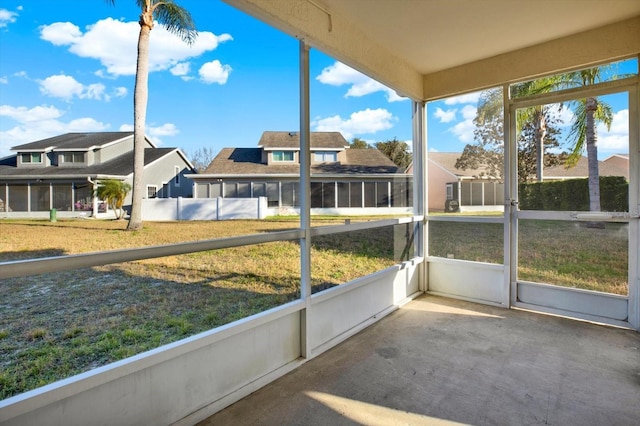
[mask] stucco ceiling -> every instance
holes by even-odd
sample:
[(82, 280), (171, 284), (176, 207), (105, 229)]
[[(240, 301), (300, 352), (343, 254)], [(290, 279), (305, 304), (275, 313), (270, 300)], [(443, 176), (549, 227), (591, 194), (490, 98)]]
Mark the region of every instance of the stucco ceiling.
[(410, 0), (310, 0), (315, 4), (348, 20), (371, 40), (393, 52), (422, 74), (428, 74), (595, 28), (640, 15), (640, 0)]

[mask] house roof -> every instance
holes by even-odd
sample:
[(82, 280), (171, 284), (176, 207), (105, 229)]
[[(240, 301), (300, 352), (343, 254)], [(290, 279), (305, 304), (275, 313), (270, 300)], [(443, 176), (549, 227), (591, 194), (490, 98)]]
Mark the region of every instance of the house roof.
[[(299, 132), (274, 131), (264, 131), (261, 137), (258, 146), (266, 150), (279, 149), (290, 149), (299, 148), (300, 144), (300, 136)], [(326, 149), (343, 150), (350, 145), (340, 132), (312, 132), (310, 138), (310, 144), (311, 148), (320, 149)]]
[(455, 167), (457, 160), (461, 155), (461, 153), (451, 152), (428, 152), (428, 159), (430, 162), (434, 162), (452, 174), (459, 177), (472, 177), (481, 176), (486, 169), (484, 166), (476, 169), (459, 169)]
[(33, 142), (12, 147), (13, 151), (37, 151), (64, 150), (70, 150), (74, 149), (81, 150), (88, 150), (93, 148), (97, 148), (133, 135), (133, 132), (90, 132), (88, 133), (69, 133)]
[[(459, 177), (476, 177), (481, 175), (485, 168), (471, 169), (464, 170), (455, 168), (455, 163), (462, 153), (453, 153), (429, 152), (428, 157), (429, 161), (434, 162), (451, 173)], [(544, 173), (545, 179), (560, 179), (588, 177), (588, 161), (586, 157), (581, 157), (576, 165), (570, 169), (562, 165), (545, 168)], [(629, 169), (606, 161), (599, 161), (599, 172), (601, 176), (622, 176), (629, 179)]]
[[(253, 175), (299, 174), (299, 163), (267, 165), (262, 163), (262, 148), (224, 148), (214, 159), (203, 173), (203, 175)], [(311, 174), (343, 174), (347, 175), (358, 174), (400, 173), (402, 171), (388, 158), (376, 149), (347, 149), (345, 153), (346, 161), (338, 163), (320, 163), (311, 165)]]
[[(60, 167), (56, 166), (25, 168), (27, 167), (16, 167), (17, 156), (8, 157), (0, 160), (0, 179), (5, 178), (12, 178), (16, 179), (21, 178), (27, 179), (42, 178), (59, 178), (64, 177), (83, 178), (97, 176), (129, 176), (133, 171), (133, 150), (106, 162), (86, 167)], [(145, 148), (145, 166), (161, 158), (171, 152), (176, 150), (176, 148)]]
[[(544, 171), (544, 175), (545, 179), (558, 178), (558, 179), (575, 178), (584, 178), (589, 176), (588, 169), (588, 158), (583, 156), (578, 161), (574, 167), (568, 168), (562, 165), (546, 168)], [(618, 164), (605, 161), (598, 161), (599, 176), (622, 176), (629, 180), (629, 167), (622, 167)]]

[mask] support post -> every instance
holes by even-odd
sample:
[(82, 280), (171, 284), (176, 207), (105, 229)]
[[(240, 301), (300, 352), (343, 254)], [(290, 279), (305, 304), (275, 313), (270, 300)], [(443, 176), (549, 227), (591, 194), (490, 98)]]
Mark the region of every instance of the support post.
[(301, 313), (301, 356), (308, 359), (312, 353), (309, 344), (309, 335), (308, 330), (311, 305), (311, 281), (310, 266), (311, 262), (310, 219), (310, 138), (309, 63), (309, 47), (302, 39), (299, 44), (300, 99), (300, 173), (300, 191), (302, 196), (300, 206), (300, 228), (305, 232), (300, 242), (301, 272), (301, 297), (305, 302), (305, 308)]

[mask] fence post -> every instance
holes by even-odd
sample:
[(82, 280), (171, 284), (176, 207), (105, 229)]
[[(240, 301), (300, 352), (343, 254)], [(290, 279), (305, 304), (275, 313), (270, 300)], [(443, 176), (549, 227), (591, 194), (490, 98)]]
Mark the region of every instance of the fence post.
[(178, 221), (181, 221), (182, 219), (182, 197), (180, 196), (178, 197), (177, 198), (176, 206), (177, 210), (176, 215)]

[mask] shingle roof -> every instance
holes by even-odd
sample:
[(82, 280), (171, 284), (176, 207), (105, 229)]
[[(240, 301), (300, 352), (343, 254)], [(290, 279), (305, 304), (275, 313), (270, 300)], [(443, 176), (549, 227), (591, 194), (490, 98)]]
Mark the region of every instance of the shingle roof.
[[(472, 177), (479, 176), (484, 170), (484, 168), (462, 170), (455, 167), (455, 163), (462, 153), (454, 153), (428, 152), (428, 159), (436, 163), (454, 175), (461, 177)], [(586, 157), (581, 157), (575, 167), (566, 169), (563, 165), (545, 168), (544, 171), (544, 177), (548, 179), (557, 178), (579, 178), (588, 176), (588, 161)], [(599, 161), (599, 172), (601, 176), (624, 176), (627, 180), (629, 177), (629, 170), (607, 162)]]
[[(118, 176), (127, 176), (133, 172), (133, 150), (106, 162), (86, 167), (60, 167), (54, 166), (34, 168), (16, 167), (16, 156), (6, 158), (0, 161), (0, 179), (3, 177), (19, 177), (30, 178), (39, 177), (76, 176), (83, 179), (89, 176), (105, 175)], [(171, 152), (177, 148), (145, 148), (145, 166)]]
[[(260, 148), (223, 148), (202, 174), (227, 175), (231, 174), (238, 175), (250, 175), (299, 174), (299, 163), (267, 165), (262, 163), (262, 153)], [(333, 163), (311, 164), (311, 174), (379, 174), (400, 173), (401, 171), (395, 164), (377, 149), (346, 149), (346, 161), (339, 163)]]
[[(299, 148), (300, 144), (300, 136), (299, 132), (274, 131), (264, 131), (261, 137), (258, 146), (268, 149), (281, 148)], [(310, 136), (310, 146), (313, 148), (332, 148), (338, 150), (346, 148), (349, 144), (340, 132), (312, 132)]]
[(93, 147), (98, 147), (117, 140), (133, 135), (133, 132), (91, 132), (89, 133), (69, 133), (29, 143), (12, 147), (14, 151), (38, 150), (55, 149), (87, 149)]
[[(573, 167), (568, 169), (563, 165), (546, 168), (544, 171), (545, 178), (553, 178), (588, 177), (588, 158), (583, 156), (579, 159), (577, 164)], [(599, 176), (622, 176), (628, 179), (629, 177), (629, 168), (620, 167), (618, 164), (602, 161), (598, 161)]]
[(487, 168), (482, 167), (475, 169), (470, 169), (464, 170), (456, 168), (455, 165), (457, 160), (461, 155), (461, 153), (430, 152), (428, 154), (428, 160), (436, 163), (451, 173), (457, 176), (462, 177), (472, 177), (481, 175)]

